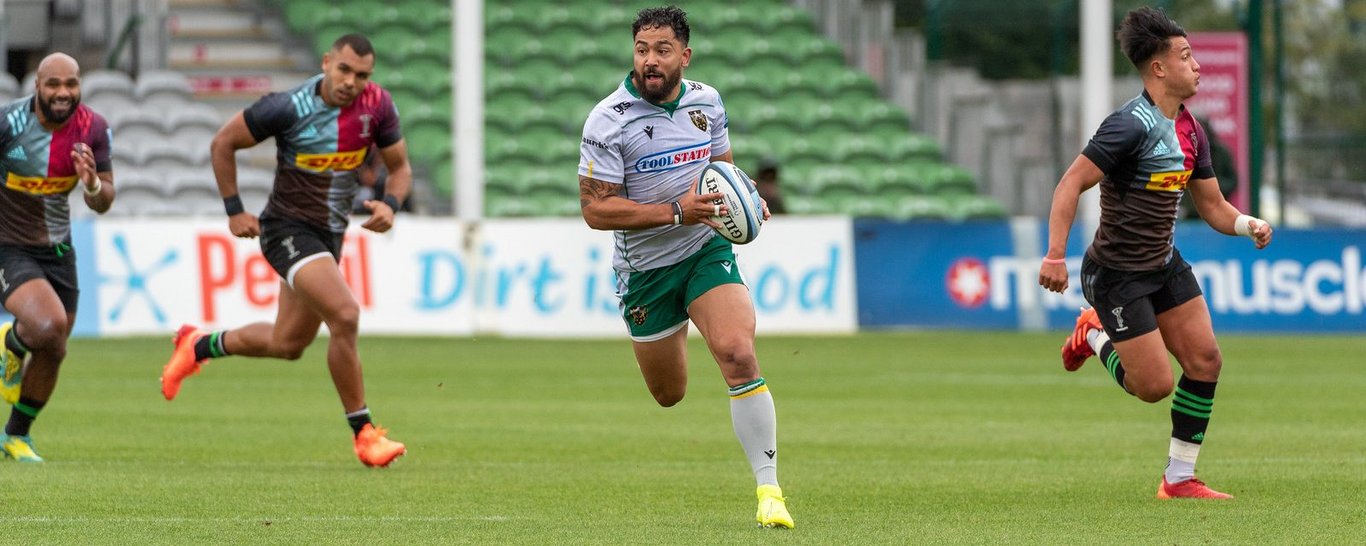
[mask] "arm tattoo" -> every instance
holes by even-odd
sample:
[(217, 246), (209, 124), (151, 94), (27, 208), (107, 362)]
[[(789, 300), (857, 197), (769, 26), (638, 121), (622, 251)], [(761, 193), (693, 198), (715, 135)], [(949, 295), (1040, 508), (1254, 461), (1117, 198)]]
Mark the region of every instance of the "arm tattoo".
[(619, 195), (620, 185), (607, 183), (596, 179), (581, 176), (579, 177), (580, 187), (580, 200), (581, 208), (585, 208), (591, 203)]

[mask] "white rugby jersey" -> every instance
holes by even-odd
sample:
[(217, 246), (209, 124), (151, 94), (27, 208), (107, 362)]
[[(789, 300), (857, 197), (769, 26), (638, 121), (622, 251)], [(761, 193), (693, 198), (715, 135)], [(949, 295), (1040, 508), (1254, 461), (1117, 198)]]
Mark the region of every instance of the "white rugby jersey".
[[(720, 98), (715, 88), (683, 78), (678, 99), (660, 106), (642, 99), (628, 75), (616, 91), (598, 103), (585, 121), (578, 174), (604, 182), (623, 185), (620, 196), (642, 204), (672, 203), (688, 192), (712, 157), (729, 152), (728, 121)], [(701, 248), (716, 233), (704, 224), (690, 225), (670, 225), (638, 230), (619, 230), (615, 231), (614, 269), (625, 272), (643, 271), (678, 263)]]

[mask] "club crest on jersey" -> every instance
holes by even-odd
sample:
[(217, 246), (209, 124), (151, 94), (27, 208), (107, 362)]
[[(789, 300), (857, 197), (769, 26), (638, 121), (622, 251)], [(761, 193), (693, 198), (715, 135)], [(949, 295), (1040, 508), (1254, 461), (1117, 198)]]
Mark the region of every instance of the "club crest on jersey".
[(362, 114), (358, 117), (362, 125), (362, 129), (359, 135), (362, 138), (369, 138), (371, 135), (371, 124), (374, 118), (369, 114)]
[(297, 154), (295, 164), (299, 168), (314, 172), (354, 170), (362, 164), (366, 156), (367, 148), (362, 148), (357, 150), (344, 152), (313, 154)]
[(638, 326), (644, 325), (648, 315), (648, 311), (642, 306), (634, 306), (627, 311), (633, 323)]
[(690, 110), (688, 113), (694, 125), (701, 131), (707, 131), (708, 125), (707, 119), (701, 110)]

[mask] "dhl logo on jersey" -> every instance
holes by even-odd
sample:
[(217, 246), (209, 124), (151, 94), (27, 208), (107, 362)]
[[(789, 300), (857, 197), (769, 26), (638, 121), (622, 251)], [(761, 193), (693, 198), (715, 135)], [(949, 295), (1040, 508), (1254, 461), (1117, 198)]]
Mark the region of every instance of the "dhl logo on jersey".
[(362, 164), (366, 156), (368, 148), (364, 148), (353, 151), (316, 154), (296, 154), (296, 167), (315, 172), (354, 170)]
[(46, 178), (48, 177), (31, 177), (19, 176), (12, 172), (6, 178), (6, 187), (12, 190), (35, 195), (42, 195), (63, 194), (71, 190), (76, 185), (77, 176)]
[(1146, 189), (1156, 191), (1161, 191), (1176, 192), (1183, 191), (1187, 184), (1193, 171), (1186, 170), (1184, 171), (1176, 171), (1153, 173), (1150, 178), (1150, 182), (1146, 185)]

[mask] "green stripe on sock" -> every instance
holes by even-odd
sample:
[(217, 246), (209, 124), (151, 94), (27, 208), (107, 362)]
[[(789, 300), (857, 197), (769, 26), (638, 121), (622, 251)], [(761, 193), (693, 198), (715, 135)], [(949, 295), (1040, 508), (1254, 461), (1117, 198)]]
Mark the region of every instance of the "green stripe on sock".
[(765, 384), (765, 379), (761, 377), (753, 381), (737, 386), (729, 388), (728, 391), (729, 395), (733, 396), (743, 394), (753, 390)]
[(1172, 398), (1174, 402), (1179, 402), (1193, 409), (1207, 412), (1212, 410), (1212, 403), (1203, 403), (1189, 399), (1189, 395), (1177, 389), (1176, 395)]
[(1175, 392), (1179, 395), (1183, 395), (1193, 401), (1202, 403), (1206, 405), (1212, 405), (1213, 401), (1212, 399), (1197, 396), (1186, 391), (1177, 386)]
[(1209, 419), (1211, 415), (1211, 412), (1202, 412), (1186, 408), (1174, 402), (1170, 409), (1190, 416), (1205, 419)]
[(1120, 363), (1120, 359), (1118, 353), (1114, 351), (1106, 360), (1105, 364), (1106, 368), (1112, 377), (1115, 377), (1115, 372)]
[(12, 406), (15, 410), (31, 418), (36, 418), (39, 410), (21, 402), (17, 402)]
[(209, 346), (211, 357), (216, 358), (223, 356), (222, 352), (219, 348), (219, 339), (222, 335), (222, 331), (216, 331), (210, 334)]

